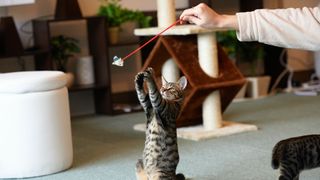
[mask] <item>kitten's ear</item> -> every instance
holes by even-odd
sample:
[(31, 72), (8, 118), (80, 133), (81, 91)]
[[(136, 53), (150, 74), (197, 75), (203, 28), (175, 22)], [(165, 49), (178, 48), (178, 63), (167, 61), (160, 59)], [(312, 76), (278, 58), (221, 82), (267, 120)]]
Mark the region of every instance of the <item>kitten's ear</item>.
[(165, 76), (161, 76), (162, 78), (162, 83), (163, 85), (168, 83), (168, 81), (163, 77)]
[(182, 76), (178, 81), (179, 84), (182, 90), (184, 90), (186, 88), (187, 84), (187, 80), (185, 76)]

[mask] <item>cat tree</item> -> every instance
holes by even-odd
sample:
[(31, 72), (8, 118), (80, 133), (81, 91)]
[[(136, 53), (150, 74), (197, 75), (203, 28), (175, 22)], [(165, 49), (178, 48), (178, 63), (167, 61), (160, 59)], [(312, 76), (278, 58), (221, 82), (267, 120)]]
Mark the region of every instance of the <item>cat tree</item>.
[[(206, 29), (191, 25), (181, 25), (172, 28), (165, 32), (159, 39), (145, 63), (143, 69), (150, 67), (154, 67), (157, 82), (161, 85), (161, 74), (169, 81), (173, 82), (178, 80), (180, 76), (180, 71), (186, 76), (189, 82), (184, 103), (180, 114), (177, 120), (178, 131), (178, 137), (195, 140), (199, 140), (207, 138), (233, 134), (247, 131), (258, 130), (255, 125), (242, 124), (233, 122), (222, 121), (222, 113), (231, 102), (237, 93), (245, 83), (246, 80), (234, 65), (217, 45), (215, 32), (223, 29)], [(157, 0), (158, 27), (135, 29), (135, 35), (140, 36), (148, 36), (155, 35), (176, 21), (175, 0)], [(134, 129), (142, 130), (145, 125), (136, 125)]]

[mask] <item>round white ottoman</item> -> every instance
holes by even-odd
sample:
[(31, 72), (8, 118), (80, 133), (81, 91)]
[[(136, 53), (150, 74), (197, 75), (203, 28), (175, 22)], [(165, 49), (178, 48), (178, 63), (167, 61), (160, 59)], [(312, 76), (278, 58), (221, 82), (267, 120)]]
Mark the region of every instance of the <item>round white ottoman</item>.
[(67, 88), (65, 86), (66, 82), (66, 78), (64, 73), (57, 71), (26, 71), (24, 72), (4, 73), (0, 74), (0, 178), (19, 178), (45, 175), (58, 172), (67, 169), (72, 165), (73, 155), (68, 94)]

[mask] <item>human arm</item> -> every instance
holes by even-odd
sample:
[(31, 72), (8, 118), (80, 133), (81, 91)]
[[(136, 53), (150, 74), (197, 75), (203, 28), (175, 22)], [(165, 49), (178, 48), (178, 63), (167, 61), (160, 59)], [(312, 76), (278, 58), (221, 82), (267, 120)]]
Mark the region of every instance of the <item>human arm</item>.
[(274, 10), (262, 9), (249, 12), (238, 13), (235, 15), (220, 15), (204, 4), (199, 4), (199, 5), (184, 11), (180, 17), (183, 21), (195, 24), (205, 28), (228, 28), (237, 30), (237, 36), (240, 41), (258, 41), (262, 43), (288, 48), (293, 48), (309, 50), (320, 50), (320, 36), (318, 35), (320, 32), (320, 12), (319, 8), (276, 9)]
[(239, 27), (237, 34), (238, 39), (241, 41), (257, 41), (268, 44), (288, 48), (292, 48), (310, 50), (320, 50), (320, 12), (319, 8), (300, 8), (278, 9), (272, 10), (264, 9), (256, 10), (251, 12), (239, 13), (236, 14)]

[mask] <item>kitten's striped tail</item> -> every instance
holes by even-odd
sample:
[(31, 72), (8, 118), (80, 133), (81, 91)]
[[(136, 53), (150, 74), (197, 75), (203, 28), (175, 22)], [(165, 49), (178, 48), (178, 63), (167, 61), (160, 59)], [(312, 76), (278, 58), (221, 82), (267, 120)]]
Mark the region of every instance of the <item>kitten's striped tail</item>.
[(278, 169), (280, 164), (279, 165), (279, 161), (282, 156), (285, 146), (285, 144), (284, 143), (280, 141), (280, 142), (277, 143), (273, 149), (272, 156), (272, 158), (271, 165), (273, 169)]

